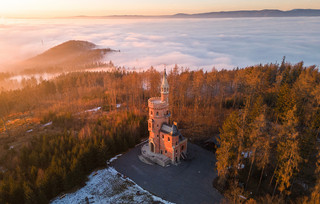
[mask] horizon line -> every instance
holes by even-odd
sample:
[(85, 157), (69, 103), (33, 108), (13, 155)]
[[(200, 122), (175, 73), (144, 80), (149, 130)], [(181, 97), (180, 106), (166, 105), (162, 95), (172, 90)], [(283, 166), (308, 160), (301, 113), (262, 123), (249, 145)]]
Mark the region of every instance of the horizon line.
[[(81, 18), (138, 18), (161, 18), (174, 17), (179, 18), (178, 15), (185, 15), (191, 17), (193, 16), (191, 15), (207, 14), (214, 13), (221, 13), (242, 12), (246, 12), (250, 11), (254, 12), (263, 11), (276, 11), (287, 12), (297, 10), (305, 10), (320, 11), (320, 8), (307, 8), (303, 9), (299, 8), (295, 8), (295, 9), (284, 10), (278, 9), (251, 9), (245, 10), (247, 9), (235, 10), (231, 10), (227, 11), (227, 10), (216, 11), (212, 11), (196, 13), (187, 13), (181, 12), (169, 14), (150, 15), (138, 14), (124, 14), (104, 15), (96, 15), (98, 16), (90, 15), (83, 15), (63, 16), (43, 17), (38, 16), (28, 17), (17, 16), (11, 17), (0, 16), (0, 20), (3, 19), (60, 19)], [(305, 16), (308, 17), (316, 17), (314, 16)], [(179, 17), (182, 18), (184, 17)]]

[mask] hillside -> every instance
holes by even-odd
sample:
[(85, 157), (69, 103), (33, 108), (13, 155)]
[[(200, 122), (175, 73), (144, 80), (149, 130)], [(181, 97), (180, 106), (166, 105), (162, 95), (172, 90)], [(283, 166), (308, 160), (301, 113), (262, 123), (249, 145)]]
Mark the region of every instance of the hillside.
[(17, 67), (23, 67), (21, 71), (25, 73), (29, 73), (42, 72), (44, 71), (49, 72), (53, 72), (57, 71), (78, 69), (90, 67), (96, 65), (97, 63), (101, 63), (101, 61), (106, 54), (114, 51), (109, 48), (103, 49), (97, 48), (97, 46), (90, 42), (84, 41), (70, 40), (54, 47), (36, 56), (19, 63)]

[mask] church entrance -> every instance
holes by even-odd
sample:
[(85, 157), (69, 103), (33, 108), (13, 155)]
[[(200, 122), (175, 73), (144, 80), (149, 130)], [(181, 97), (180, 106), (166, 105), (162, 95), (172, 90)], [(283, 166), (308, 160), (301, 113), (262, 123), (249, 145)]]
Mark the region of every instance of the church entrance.
[(155, 148), (153, 143), (150, 143), (150, 151), (153, 152), (154, 152), (154, 150)]

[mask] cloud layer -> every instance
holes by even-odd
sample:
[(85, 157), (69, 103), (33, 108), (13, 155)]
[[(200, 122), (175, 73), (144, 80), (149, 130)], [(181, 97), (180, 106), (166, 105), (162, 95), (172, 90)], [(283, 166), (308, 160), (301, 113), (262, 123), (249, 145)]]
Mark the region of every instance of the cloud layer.
[(122, 51), (107, 56), (106, 61), (112, 60), (115, 65), (128, 67), (145, 68), (152, 66), (159, 68), (165, 65), (170, 66), (176, 64), (193, 69), (200, 69), (211, 70), (212, 67), (229, 69), (237, 67), (243, 67), (261, 63), (280, 62), (283, 56), (292, 63), (304, 61), (306, 65), (320, 65), (320, 17), (302, 18), (250, 18), (228, 19), (156, 19), (132, 20), (125, 19), (82, 19), (20, 20), (0, 20), (0, 70), (5, 68), (7, 64), (33, 56), (42, 52), (51, 47), (68, 40), (86, 40), (94, 43), (102, 47), (108, 47)]

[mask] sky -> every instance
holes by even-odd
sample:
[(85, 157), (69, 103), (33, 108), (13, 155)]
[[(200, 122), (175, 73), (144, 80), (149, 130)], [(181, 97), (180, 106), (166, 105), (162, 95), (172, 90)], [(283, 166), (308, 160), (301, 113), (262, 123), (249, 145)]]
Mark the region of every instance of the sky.
[(76, 16), (80, 15), (95, 16), (118, 15), (165, 15), (179, 13), (196, 13), (218, 11), (247, 10), (276, 9), (285, 10), (298, 9), (296, 8), (305, 9), (311, 8), (314, 9), (320, 9), (320, 0), (234, 0), (0, 0), (0, 18), (30, 18), (63, 17)]

